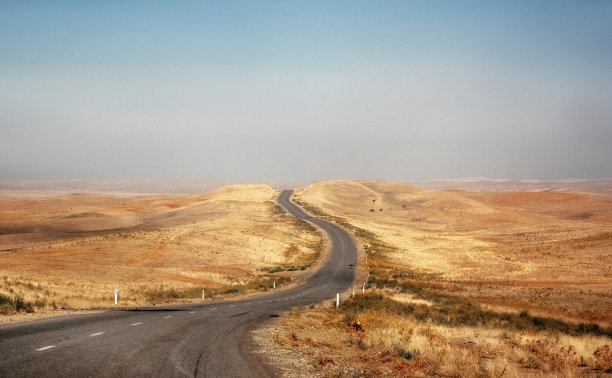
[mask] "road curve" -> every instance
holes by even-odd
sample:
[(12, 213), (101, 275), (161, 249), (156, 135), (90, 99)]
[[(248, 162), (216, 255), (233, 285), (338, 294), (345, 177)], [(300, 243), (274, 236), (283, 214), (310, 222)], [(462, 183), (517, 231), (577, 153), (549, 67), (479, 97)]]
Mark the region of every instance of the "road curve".
[(78, 376), (148, 376), (180, 377), (239, 377), (270, 376), (274, 372), (250, 352), (251, 344), (250, 331), (263, 321), (273, 315), (292, 307), (335, 299), (335, 294), (348, 288), (354, 280), (353, 270), (357, 257), (354, 241), (344, 229), (323, 220), (311, 217), (289, 200), (293, 191), (283, 191), (277, 201), (292, 214), (315, 224), (328, 234), (332, 245), (327, 261), (306, 283), (300, 286), (246, 299), (120, 311), (111, 311), (98, 314), (61, 317), (8, 325), (0, 326), (0, 377), (49, 376), (55, 377)]

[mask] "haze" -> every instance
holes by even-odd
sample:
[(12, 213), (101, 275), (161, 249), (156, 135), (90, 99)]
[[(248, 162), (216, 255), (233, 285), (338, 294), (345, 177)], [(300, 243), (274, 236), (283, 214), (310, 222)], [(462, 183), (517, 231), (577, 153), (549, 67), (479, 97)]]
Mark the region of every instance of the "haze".
[(46, 1), (0, 3), (0, 179), (204, 178), (213, 179), (311, 180), (343, 177), (396, 180), (484, 176), (498, 178), (591, 178), (612, 176), (612, 3), (599, 1), (491, 2), (280, 2), (106, 2)]

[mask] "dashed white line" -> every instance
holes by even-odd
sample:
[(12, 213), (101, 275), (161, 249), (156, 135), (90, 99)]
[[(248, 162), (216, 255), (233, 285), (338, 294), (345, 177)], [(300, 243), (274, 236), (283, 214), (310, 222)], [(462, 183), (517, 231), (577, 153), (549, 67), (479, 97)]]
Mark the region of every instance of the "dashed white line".
[(136, 323), (132, 323), (131, 326), (134, 326), (142, 324), (142, 322), (138, 322)]
[(97, 333), (91, 334), (88, 336), (93, 337), (104, 334), (104, 332), (99, 332)]
[(169, 316), (165, 316), (164, 319), (172, 318), (174, 316), (170, 315)]
[(237, 305), (233, 304), (228, 307), (234, 307)]
[(53, 345), (48, 345), (50, 346), (46, 346), (41, 348), (35, 349), (38, 351), (42, 351), (56, 347)]
[(196, 311), (191, 311), (188, 313), (192, 314), (196, 313)]
[(217, 310), (217, 308), (213, 308), (211, 309), (210, 310), (210, 311)]

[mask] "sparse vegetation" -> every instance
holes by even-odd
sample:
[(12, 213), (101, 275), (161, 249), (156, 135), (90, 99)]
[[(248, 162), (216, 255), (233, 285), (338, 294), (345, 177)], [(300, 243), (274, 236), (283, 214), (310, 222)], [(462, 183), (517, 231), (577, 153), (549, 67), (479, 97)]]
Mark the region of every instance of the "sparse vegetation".
[(273, 288), (273, 284), (275, 281), (278, 288), (292, 281), (287, 277), (268, 277), (268, 278), (252, 281), (245, 284), (230, 285), (222, 287), (171, 287), (167, 288), (162, 285), (156, 289), (152, 289), (142, 288), (148, 300), (152, 302), (184, 299), (191, 300), (202, 298), (202, 289), (206, 294), (206, 298), (211, 300), (237, 296), (256, 292), (267, 291)]
[[(473, 327), (503, 329), (514, 331), (561, 333), (573, 336), (589, 335), (609, 337), (612, 341), (612, 327), (601, 327), (594, 323), (574, 323), (548, 317), (534, 316), (525, 311), (518, 313), (501, 312), (484, 309), (480, 306), (464, 298), (440, 294), (414, 286), (408, 288), (404, 285), (405, 291), (401, 292), (415, 294), (410, 298), (423, 299), (431, 304), (400, 303), (379, 291), (358, 296), (353, 299), (349, 299), (341, 303), (340, 308), (349, 323), (354, 319), (357, 314), (370, 310), (383, 310), (389, 314), (408, 317), (418, 321), (430, 322), (434, 324), (452, 327)], [(356, 326), (352, 322), (349, 326)]]
[[(114, 307), (113, 289), (119, 289), (119, 306), (139, 306), (151, 303), (198, 300), (204, 287), (208, 298), (233, 297), (267, 290), (275, 280), (280, 287), (292, 276), (310, 268), (320, 257), (325, 244), (321, 234), (308, 223), (291, 216), (274, 201), (279, 193), (266, 185), (238, 185), (225, 187), (211, 193), (200, 195), (155, 195), (139, 196), (89, 193), (76, 196), (67, 194), (45, 197), (5, 197), (0, 202), (0, 233), (9, 235), (0, 246), (4, 281), (0, 281), (0, 294), (5, 295), (2, 313), (19, 313), (57, 308), (84, 309)], [(0, 322), (16, 318), (2, 317)]]
[[(358, 312), (351, 312), (351, 303), (339, 311), (329, 307), (301, 308), (293, 311), (284, 317), (276, 337), (276, 343), (291, 349), (309, 361), (319, 376), (422, 376), (481, 377), (485, 376), (516, 377), (530, 374), (552, 376), (587, 376), (609, 371), (610, 351), (610, 338), (592, 335), (570, 336), (563, 333), (514, 331), (492, 327), (449, 326), (395, 312), (389, 309), (404, 308), (391, 303), (379, 303), (375, 300)], [(321, 363), (323, 355), (326, 363)]]
[(25, 300), (20, 296), (9, 296), (0, 294), (0, 315), (10, 315), (19, 312), (25, 312), (29, 313), (34, 312), (35, 307), (43, 307), (47, 305), (42, 302), (38, 303), (33, 303)]
[[(443, 274), (421, 269), (397, 261), (402, 252), (391, 240), (390, 233), (386, 233), (384, 238), (362, 225), (378, 223), (367, 218), (339, 217), (298, 197), (299, 204), (310, 213), (340, 225), (352, 232), (365, 251), (364, 268), (368, 270), (367, 294), (343, 300), (338, 311), (327, 304), (317, 308), (302, 308), (287, 315), (276, 329), (276, 343), (292, 347), (293, 352), (308, 360), (319, 376), (379, 376), (385, 374), (400, 376), (416, 376), (421, 375), (470, 377), (539, 375), (568, 376), (595, 375), (610, 370), (612, 335), (612, 327), (590, 322), (572, 321), (539, 313), (533, 314), (524, 309), (516, 311), (484, 305), (466, 295), (452, 294), (453, 290), (461, 289), (461, 282), (448, 280)], [(437, 236), (444, 238), (455, 225), (440, 225), (431, 213), (410, 211), (407, 221), (428, 231), (433, 228)], [(464, 217), (447, 204), (440, 207), (443, 218)], [(553, 238), (540, 231), (536, 243), (547, 242)], [(345, 205), (340, 207), (342, 214), (360, 214), (357, 209), (349, 210)], [(586, 238), (592, 238), (591, 244), (601, 241), (596, 232)], [(431, 237), (425, 231), (414, 232), (421, 238)], [(572, 218), (586, 219), (593, 217), (575, 213)], [(529, 239), (522, 248), (532, 248), (534, 240)], [(471, 285), (486, 287), (486, 282), (474, 281)], [(406, 203), (397, 205), (404, 212), (409, 211)], [(538, 253), (550, 253), (540, 244)], [(390, 221), (379, 228), (386, 230)]]

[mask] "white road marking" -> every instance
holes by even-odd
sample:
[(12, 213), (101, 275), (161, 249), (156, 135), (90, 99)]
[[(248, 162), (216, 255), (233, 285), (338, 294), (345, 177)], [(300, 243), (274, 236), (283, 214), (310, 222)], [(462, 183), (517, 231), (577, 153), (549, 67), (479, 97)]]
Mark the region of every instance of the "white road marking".
[(228, 307), (234, 307), (237, 305), (233, 304)]
[(88, 336), (92, 337), (104, 334), (104, 332), (99, 332), (97, 333), (91, 334)]
[(191, 311), (188, 313), (192, 314), (196, 313), (196, 311)]
[(46, 346), (41, 348), (35, 349), (38, 351), (42, 351), (53, 348), (56, 346), (50, 345), (48, 346)]
[(142, 322), (138, 322), (136, 323), (132, 323), (131, 326), (134, 326), (142, 324)]
[(211, 309), (210, 310), (210, 311), (217, 310), (217, 308), (213, 308)]
[(164, 319), (172, 318), (174, 316), (170, 315), (169, 316), (165, 316)]

